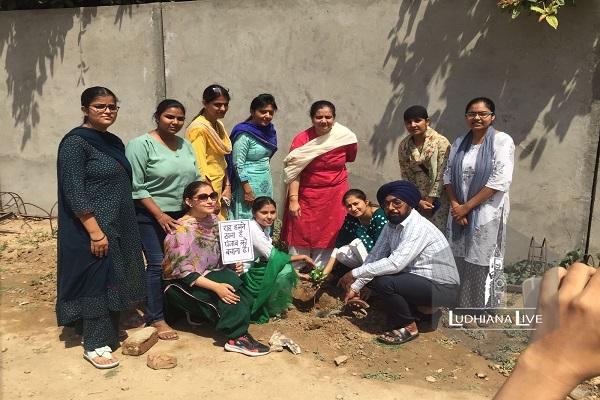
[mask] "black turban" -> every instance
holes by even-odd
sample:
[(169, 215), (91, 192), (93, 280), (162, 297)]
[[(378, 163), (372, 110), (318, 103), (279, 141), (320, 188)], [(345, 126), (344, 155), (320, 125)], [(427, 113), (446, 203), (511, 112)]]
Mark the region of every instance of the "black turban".
[(377, 193), (377, 199), (382, 208), (385, 204), (385, 196), (392, 195), (408, 204), (411, 208), (418, 208), (421, 195), (417, 186), (410, 182), (405, 180), (399, 180), (397, 181), (389, 182), (380, 187)]

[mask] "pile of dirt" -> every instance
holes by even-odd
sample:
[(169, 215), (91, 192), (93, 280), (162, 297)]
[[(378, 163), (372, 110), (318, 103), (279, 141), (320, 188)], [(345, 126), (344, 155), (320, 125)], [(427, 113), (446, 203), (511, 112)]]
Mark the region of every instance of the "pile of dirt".
[[(251, 332), (258, 338), (266, 342), (274, 331), (278, 330), (301, 346), (304, 357), (310, 357), (323, 367), (324, 375), (330, 369), (372, 380), (398, 381), (440, 390), (466, 390), (488, 395), (494, 393), (504, 380), (502, 373), (509, 371), (526, 339), (517, 335), (511, 337), (501, 331), (479, 337), (468, 331), (442, 328), (435, 332), (423, 334), (416, 340), (399, 347), (380, 345), (374, 339), (385, 327), (385, 317), (379, 310), (376, 298), (369, 301), (371, 305), (367, 315), (344, 311), (340, 288), (328, 286), (318, 288), (302, 281), (294, 292), (294, 307), (281, 318), (276, 318), (268, 324), (251, 326)], [(47, 314), (53, 309), (56, 292), (56, 240), (47, 221), (24, 222), (16, 220), (0, 226), (0, 291), (2, 303), (28, 312), (33, 319), (37, 312)], [(175, 326), (188, 328), (184, 319)], [(334, 361), (344, 360), (337, 365)]]

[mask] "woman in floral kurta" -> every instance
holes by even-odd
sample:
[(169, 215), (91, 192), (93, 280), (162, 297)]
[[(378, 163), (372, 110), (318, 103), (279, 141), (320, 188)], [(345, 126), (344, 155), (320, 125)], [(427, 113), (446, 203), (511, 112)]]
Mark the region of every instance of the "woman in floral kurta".
[(418, 212), (427, 218), (443, 232), (445, 232), (449, 206), (448, 199), (443, 189), (443, 183), (442, 179), (447, 160), (450, 144), (448, 140), (429, 126), (429, 119), (425, 108), (418, 106), (412, 106), (405, 111), (404, 118), (406, 128), (410, 134), (401, 141), (398, 150), (398, 155), (401, 172), (403, 178), (413, 183), (419, 188), (422, 198)]
[(187, 214), (178, 220), (179, 225), (176, 231), (166, 234), (163, 266), (164, 280), (168, 282), (164, 292), (167, 303), (186, 312), (189, 316), (214, 322), (217, 330), (223, 332), (226, 337), (225, 350), (252, 356), (267, 354), (270, 349), (255, 340), (248, 332), (250, 317), (250, 309), (254, 301), (253, 296), (244, 288), (241, 280), (236, 273), (242, 270), (240, 265), (239, 271), (234, 272), (222, 265), (219, 238), (218, 216), (214, 215), (215, 206), (219, 196), (208, 182), (193, 182), (186, 187), (183, 196)]

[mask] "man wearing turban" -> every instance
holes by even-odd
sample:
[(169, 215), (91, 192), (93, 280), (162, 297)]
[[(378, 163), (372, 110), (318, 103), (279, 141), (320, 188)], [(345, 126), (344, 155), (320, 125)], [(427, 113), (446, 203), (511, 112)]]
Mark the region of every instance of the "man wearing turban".
[(416, 338), (420, 327), (422, 331), (435, 329), (441, 313), (438, 307), (453, 307), (456, 303), (459, 291), (459, 278), (452, 252), (444, 235), (429, 221), (417, 212), (421, 195), (417, 187), (412, 182), (399, 180), (385, 184), (377, 191), (377, 199), (389, 219), (375, 245), (367, 257), (364, 264), (343, 276), (339, 283), (346, 291), (345, 301), (360, 297), (360, 291), (366, 285), (377, 292), (384, 303), (388, 319), (389, 330), (379, 336), (378, 340), (387, 344), (401, 344)]

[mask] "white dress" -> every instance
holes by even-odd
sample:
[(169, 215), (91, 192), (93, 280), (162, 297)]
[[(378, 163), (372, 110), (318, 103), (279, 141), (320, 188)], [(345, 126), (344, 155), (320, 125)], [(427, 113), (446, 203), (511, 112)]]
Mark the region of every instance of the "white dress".
[[(488, 266), (496, 246), (501, 257), (504, 253), (506, 233), (506, 225), (510, 209), (509, 196), (509, 188), (512, 178), (514, 163), (514, 143), (511, 137), (503, 132), (497, 132), (494, 141), (494, 155), (492, 172), (485, 186), (498, 191), (490, 198), (481, 204), (478, 219), (472, 236), (464, 235), (455, 242), (452, 235), (452, 216), (448, 215), (447, 236), (455, 257), (463, 257), (466, 262), (484, 266)], [(463, 159), (463, 172), (461, 185), (464, 198), (466, 198), (470, 184), (474, 176), (476, 159), (480, 145), (472, 145), (466, 153)], [(451, 184), (451, 173), (456, 153), (465, 136), (460, 136), (453, 144), (450, 151), (448, 163), (444, 175), (444, 185)]]
[(272, 239), (269, 234), (270, 227), (264, 228), (259, 225), (254, 219), (250, 219), (250, 233), (252, 240), (255, 260), (249, 261), (243, 263), (243, 272), (245, 273), (261, 259), (266, 260), (270, 257), (271, 252), (273, 248)]

